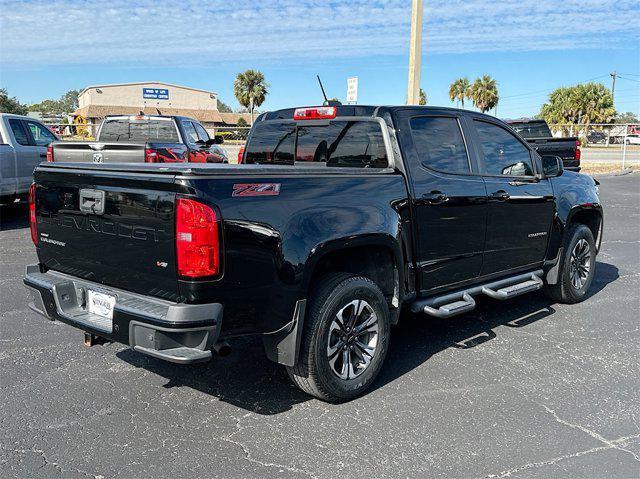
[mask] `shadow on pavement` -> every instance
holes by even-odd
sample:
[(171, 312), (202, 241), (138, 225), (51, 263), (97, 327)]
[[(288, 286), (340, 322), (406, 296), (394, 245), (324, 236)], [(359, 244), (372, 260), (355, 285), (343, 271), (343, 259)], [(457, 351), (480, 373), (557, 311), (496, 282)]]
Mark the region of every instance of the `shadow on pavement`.
[(29, 213), (28, 204), (23, 202), (24, 203), (17, 203), (9, 205), (4, 205), (0, 206), (0, 231), (5, 231), (25, 228), (29, 228)]
[[(240, 338), (232, 341), (233, 353), (225, 358), (216, 358), (208, 363), (185, 366), (176, 365), (143, 355), (128, 349), (116, 353), (119, 358), (139, 368), (143, 368), (168, 380), (164, 388), (189, 387), (216, 397), (225, 402), (258, 414), (271, 415), (288, 411), (296, 404), (312, 399), (291, 384), (284, 368), (266, 359), (260, 338)], [(500, 326), (523, 328), (535, 322), (549, 319), (556, 311), (552, 302), (539, 292), (500, 302), (482, 297), (478, 297), (478, 306), (473, 312), (445, 320), (420, 315), (404, 314), (398, 326), (393, 328), (390, 346), (385, 365), (373, 388), (378, 389), (395, 380), (424, 363), (432, 356), (448, 348), (471, 349), (497, 337), (495, 330)], [(594, 296), (619, 277), (617, 267), (607, 263), (597, 262), (596, 278), (589, 292), (589, 297)]]

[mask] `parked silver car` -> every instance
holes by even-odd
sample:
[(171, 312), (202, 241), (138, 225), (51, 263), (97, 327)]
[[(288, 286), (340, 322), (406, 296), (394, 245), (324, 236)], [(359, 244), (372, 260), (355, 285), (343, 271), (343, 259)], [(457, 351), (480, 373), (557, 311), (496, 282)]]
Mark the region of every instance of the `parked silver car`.
[(47, 147), (51, 142), (59, 139), (46, 126), (30, 117), (4, 113), (0, 113), (0, 204), (11, 203), (18, 199), (26, 199), (32, 182), (33, 170), (38, 164), (46, 159)]

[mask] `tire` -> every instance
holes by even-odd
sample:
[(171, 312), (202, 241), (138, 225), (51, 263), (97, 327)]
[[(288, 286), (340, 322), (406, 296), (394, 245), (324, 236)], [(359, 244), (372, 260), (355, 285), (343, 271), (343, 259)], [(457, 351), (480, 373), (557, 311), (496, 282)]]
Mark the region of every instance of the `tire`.
[[(331, 273), (319, 281), (310, 298), (310, 306), (306, 315), (298, 362), (294, 367), (287, 367), (287, 372), (294, 383), (303, 391), (322, 400), (330, 402), (340, 402), (352, 399), (364, 393), (371, 385), (380, 371), (388, 349), (390, 332), (389, 310), (383, 294), (377, 285), (368, 278), (342, 273)], [(359, 309), (361, 313), (354, 318), (352, 314)], [(368, 354), (364, 352), (363, 343), (367, 346)], [(358, 337), (355, 332), (365, 328)], [(346, 367), (344, 360), (346, 354), (348, 361)], [(342, 318), (344, 322), (344, 328), (340, 327)], [(374, 325), (368, 324), (375, 320)]]
[[(590, 229), (584, 224), (577, 223), (570, 226), (563, 243), (563, 251), (560, 261), (560, 266), (557, 284), (546, 286), (545, 291), (548, 297), (558, 302), (571, 304), (583, 301), (594, 277), (596, 252), (594, 237)], [(586, 274), (579, 274), (579, 281), (575, 281), (577, 276), (572, 276), (572, 271), (575, 272), (575, 260), (572, 267), (572, 256), (576, 252), (576, 258), (583, 258), (584, 266), (588, 268)], [(584, 262), (584, 252), (588, 253), (588, 259)], [(584, 273), (584, 269), (579, 270)]]

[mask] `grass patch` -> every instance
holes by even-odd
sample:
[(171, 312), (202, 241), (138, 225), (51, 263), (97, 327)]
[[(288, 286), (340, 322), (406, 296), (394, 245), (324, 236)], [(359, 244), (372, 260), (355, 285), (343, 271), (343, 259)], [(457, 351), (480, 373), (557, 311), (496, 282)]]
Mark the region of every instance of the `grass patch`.
[[(622, 172), (621, 163), (594, 162), (591, 161), (587, 162), (581, 162), (581, 173), (584, 173), (592, 175), (595, 174), (608, 174)], [(626, 165), (625, 170), (640, 171), (640, 164), (636, 163)]]

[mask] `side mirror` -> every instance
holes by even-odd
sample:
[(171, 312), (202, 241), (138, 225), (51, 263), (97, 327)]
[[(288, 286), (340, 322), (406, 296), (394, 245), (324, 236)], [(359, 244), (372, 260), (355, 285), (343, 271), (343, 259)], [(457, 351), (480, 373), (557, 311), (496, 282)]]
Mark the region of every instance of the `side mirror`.
[(550, 177), (556, 177), (562, 175), (563, 171), (563, 162), (561, 158), (557, 156), (546, 155), (542, 157), (542, 166), (545, 176)]
[(223, 144), (224, 142), (224, 137), (221, 135), (215, 135), (214, 138), (214, 144)]

